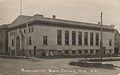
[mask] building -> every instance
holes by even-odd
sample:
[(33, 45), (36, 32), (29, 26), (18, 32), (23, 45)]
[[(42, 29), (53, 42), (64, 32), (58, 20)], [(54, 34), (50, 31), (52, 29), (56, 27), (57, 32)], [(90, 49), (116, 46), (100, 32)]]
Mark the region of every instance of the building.
[(115, 29), (115, 47), (114, 51), (115, 49), (115, 54), (120, 54), (120, 34), (117, 29), (116, 31)]
[[(56, 19), (56, 17), (54, 14), (53, 18), (49, 18), (45, 17), (42, 15), (37, 14), (33, 16), (27, 16), (21, 15), (17, 18), (9, 25), (8, 40), (8, 48), (9, 50), (11, 55), (24, 55), (28, 54), (30, 56), (51, 56), (68, 55), (98, 55), (100, 51), (101, 32), (101, 25), (99, 24), (89, 23), (72, 21), (66, 20)], [(103, 25), (103, 43), (104, 49), (105, 49), (103, 54), (110, 55), (114, 54), (114, 30), (115, 30), (113, 26)]]
[(8, 50), (8, 25), (1, 25), (0, 28), (0, 54), (8, 54), (9, 53)]

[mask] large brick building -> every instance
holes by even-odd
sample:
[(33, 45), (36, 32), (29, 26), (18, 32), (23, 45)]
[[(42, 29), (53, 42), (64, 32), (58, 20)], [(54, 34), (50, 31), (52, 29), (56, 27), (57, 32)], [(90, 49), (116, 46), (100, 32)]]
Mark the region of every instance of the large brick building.
[[(100, 35), (101, 25), (99, 24), (89, 23), (72, 21), (66, 20), (56, 19), (56, 18), (54, 15), (53, 18), (51, 18), (43, 17), (45, 16), (37, 14), (33, 16), (27, 16), (21, 15), (9, 25), (8, 40), (8, 48), (10, 52), (11, 55), (25, 55), (26, 53), (26, 51), (28, 51), (30, 56), (47, 56), (64, 55), (96, 55), (100, 52), (100, 48), (101, 34)], [(103, 25), (103, 47), (105, 47), (104, 55), (105, 54), (114, 54), (114, 35), (115, 37), (114, 30), (115, 30), (113, 26)]]

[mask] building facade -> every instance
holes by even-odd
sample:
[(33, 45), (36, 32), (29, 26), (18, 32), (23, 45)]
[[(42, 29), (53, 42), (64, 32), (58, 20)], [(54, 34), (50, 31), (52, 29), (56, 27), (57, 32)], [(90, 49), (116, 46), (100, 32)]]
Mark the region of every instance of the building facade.
[(114, 51), (115, 49), (115, 54), (120, 54), (120, 34), (117, 29), (116, 31), (115, 29), (115, 47)]
[(8, 25), (3, 25), (1, 26), (0, 27), (0, 54), (8, 54), (9, 53), (8, 50)]
[[(57, 19), (56, 18), (54, 15), (53, 18), (49, 18), (45, 17), (42, 15), (36, 14), (38, 15), (31, 16), (27, 16), (21, 15), (9, 25), (8, 40), (8, 48), (10, 52), (11, 55), (24, 55), (29, 54), (29, 56), (51, 56), (70, 55), (98, 55), (101, 50), (100, 50), (101, 32), (101, 25), (97, 24), (81, 22), (72, 21)], [(114, 35), (115, 37), (114, 31), (114, 27), (112, 26), (103, 25), (103, 47), (105, 48), (104, 53), (106, 55), (110, 55), (114, 54)]]

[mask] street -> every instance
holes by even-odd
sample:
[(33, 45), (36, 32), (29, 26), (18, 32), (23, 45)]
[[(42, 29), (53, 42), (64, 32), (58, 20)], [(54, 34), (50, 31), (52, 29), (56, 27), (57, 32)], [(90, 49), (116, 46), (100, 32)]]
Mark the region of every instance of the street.
[[(98, 68), (85, 68), (77, 66), (72, 66), (67, 63), (74, 61), (78, 61), (80, 59), (76, 58), (71, 58), (63, 59), (65, 58), (57, 59), (43, 59), (39, 58), (41, 59), (36, 58), (26, 59), (16, 59), (0, 58), (0, 75), (119, 75), (120, 72), (120, 68), (115, 67), (115, 70), (108, 69)], [(111, 63), (117, 66), (120, 66), (120, 61), (113, 61), (111, 62), (102, 62), (105, 63)]]

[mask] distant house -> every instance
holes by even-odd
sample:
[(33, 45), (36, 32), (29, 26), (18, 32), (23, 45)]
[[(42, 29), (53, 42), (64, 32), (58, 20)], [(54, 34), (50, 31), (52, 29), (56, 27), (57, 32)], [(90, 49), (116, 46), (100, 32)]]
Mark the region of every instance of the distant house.
[(0, 54), (8, 54), (9, 53), (8, 50), (8, 25), (3, 25), (1, 26), (0, 27)]
[[(8, 48), (10, 52), (11, 55), (26, 55), (27, 53), (27, 51), (30, 56), (51, 56), (70, 55), (98, 55), (100, 51), (101, 32), (100, 34), (101, 27), (100, 24), (89, 23), (83, 22), (79, 22), (66, 20), (56, 19), (56, 17), (54, 14), (53, 18), (49, 18), (45, 17), (42, 15), (37, 14), (33, 16), (27, 16), (21, 15), (12, 22), (8, 27), (9, 28), (8, 35)], [(105, 55), (110, 54), (110, 55), (114, 54), (114, 36), (115, 38), (114, 30), (115, 30), (113, 26), (103, 25), (103, 45), (105, 49), (104, 53)]]
[(120, 33), (117, 31), (119, 30), (115, 30), (115, 54), (120, 54)]

